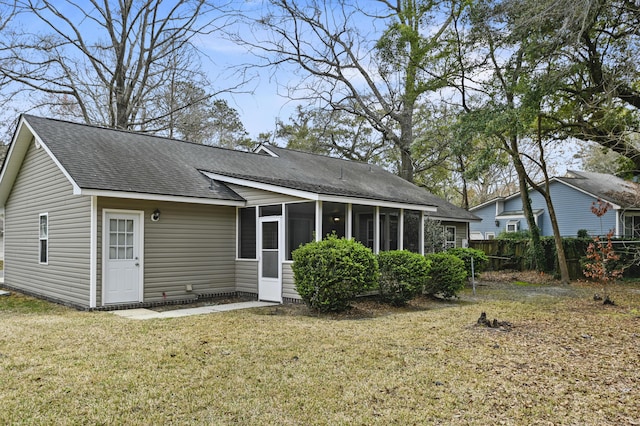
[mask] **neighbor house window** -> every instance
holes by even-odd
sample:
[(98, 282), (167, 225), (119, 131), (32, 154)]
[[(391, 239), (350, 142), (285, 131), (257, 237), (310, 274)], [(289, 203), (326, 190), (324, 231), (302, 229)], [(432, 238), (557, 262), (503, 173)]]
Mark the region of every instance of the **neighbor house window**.
[(48, 214), (46, 213), (44, 214), (40, 214), (39, 219), (39, 263), (44, 264), (48, 264)]
[(444, 228), (445, 242), (445, 249), (452, 248), (456, 246), (456, 227), (454, 226), (445, 226)]
[(485, 235), (485, 239), (490, 240), (494, 239), (495, 237), (495, 233), (493, 232), (486, 232)]
[(629, 237), (636, 238), (640, 238), (640, 216), (636, 215), (626, 215), (624, 218), (624, 235)]
[(238, 251), (238, 257), (245, 259), (256, 259), (256, 207), (250, 207), (248, 208), (242, 208), (238, 209), (239, 222)]
[(511, 220), (507, 222), (506, 228), (506, 232), (518, 232), (519, 230), (519, 221), (515, 220)]

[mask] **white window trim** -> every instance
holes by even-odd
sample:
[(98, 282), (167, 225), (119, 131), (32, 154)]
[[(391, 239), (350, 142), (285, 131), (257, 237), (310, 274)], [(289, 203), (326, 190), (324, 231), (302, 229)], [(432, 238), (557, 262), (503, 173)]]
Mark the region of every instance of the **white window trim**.
[[(505, 227), (506, 232), (510, 233), (517, 232), (520, 230), (520, 222), (521, 221), (513, 219), (515, 220), (511, 220), (507, 221), (506, 228)], [(509, 228), (510, 226), (514, 226), (515, 228), (514, 230), (510, 230)]]
[[(49, 229), (48, 212), (39, 214), (38, 227), (38, 233), (39, 237), (38, 242), (38, 263), (44, 265), (48, 265), (49, 253)], [(41, 223), (44, 216), (46, 219), (46, 237), (43, 238), (41, 234)], [(41, 241), (46, 241), (46, 259), (43, 263), (42, 258), (42, 245)]]
[(486, 232), (485, 234), (485, 238), (486, 240), (495, 239), (495, 232)]

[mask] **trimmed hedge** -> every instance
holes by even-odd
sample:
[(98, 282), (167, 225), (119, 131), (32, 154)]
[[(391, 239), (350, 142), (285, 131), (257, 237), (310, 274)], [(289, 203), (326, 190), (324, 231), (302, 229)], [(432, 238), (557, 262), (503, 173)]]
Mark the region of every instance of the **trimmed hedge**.
[(424, 293), (430, 295), (440, 295), (446, 298), (454, 297), (465, 286), (467, 274), (464, 262), (454, 255), (447, 253), (432, 253), (425, 256), (431, 263), (430, 277), (425, 286)]
[(423, 291), (426, 282), (429, 276), (430, 262), (422, 255), (404, 250), (387, 251), (380, 252), (377, 259), (380, 270), (379, 291), (381, 300), (396, 306), (401, 306), (405, 304)]
[(373, 288), (377, 285), (379, 273), (376, 258), (369, 248), (356, 241), (338, 237), (334, 234), (321, 241), (311, 242), (300, 247), (292, 252), (293, 262), (292, 267), (296, 290), (306, 305), (321, 312), (340, 311), (348, 308), (357, 295)]

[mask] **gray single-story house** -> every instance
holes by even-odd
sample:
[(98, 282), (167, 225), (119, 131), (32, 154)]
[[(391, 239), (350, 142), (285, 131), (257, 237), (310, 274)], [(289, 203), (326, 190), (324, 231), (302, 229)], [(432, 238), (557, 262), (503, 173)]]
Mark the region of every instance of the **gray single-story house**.
[(262, 300), (281, 302), (298, 298), (293, 281), (291, 251), (302, 244), (333, 233), (360, 241), (373, 250), (405, 249), (424, 252), (423, 229), (426, 217), (441, 220), (451, 245), (461, 245), (469, 236), (469, 223), (477, 217), (376, 166), (263, 145), (251, 153), (206, 146), (145, 134), (116, 130), (27, 115), (21, 117), (0, 174), (0, 203), (5, 219), (5, 287), (83, 309), (110, 309), (186, 301), (205, 296), (248, 294)]
[[(640, 238), (640, 184), (611, 175), (592, 172), (568, 170), (565, 176), (551, 178), (550, 183), (550, 192), (561, 235), (567, 237), (576, 237), (579, 230), (585, 230), (590, 236), (605, 235), (612, 229), (615, 237)], [(496, 198), (471, 208), (470, 211), (483, 220), (471, 224), (471, 239), (491, 239), (503, 232), (514, 232), (529, 229), (523, 210), (519, 191), (507, 197)], [(546, 203), (541, 194), (534, 190), (530, 190), (534, 218), (543, 236), (553, 236), (553, 231)], [(590, 209), (598, 200), (611, 206), (600, 219)]]

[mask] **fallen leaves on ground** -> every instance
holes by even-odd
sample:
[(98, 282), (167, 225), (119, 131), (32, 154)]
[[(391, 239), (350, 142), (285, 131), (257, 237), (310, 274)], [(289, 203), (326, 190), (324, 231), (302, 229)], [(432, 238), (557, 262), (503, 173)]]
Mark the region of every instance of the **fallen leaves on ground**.
[[(601, 425), (640, 424), (640, 283), (611, 286), (609, 292), (616, 305), (606, 307), (592, 298), (601, 288), (586, 281), (563, 287), (551, 279), (540, 285), (525, 277), (494, 279), (483, 277), (474, 292), (468, 287), (457, 300), (439, 300), (422, 297), (399, 309), (361, 298), (348, 313), (321, 316), (302, 305), (290, 305), (180, 318), (139, 321), (124, 319), (105, 312), (79, 312), (15, 295), (0, 300), (0, 379), (2, 383), (0, 423), (7, 424), (376, 424), (556, 424)], [(510, 323), (510, 330), (477, 326), (480, 313), (486, 312), (487, 318)]]

